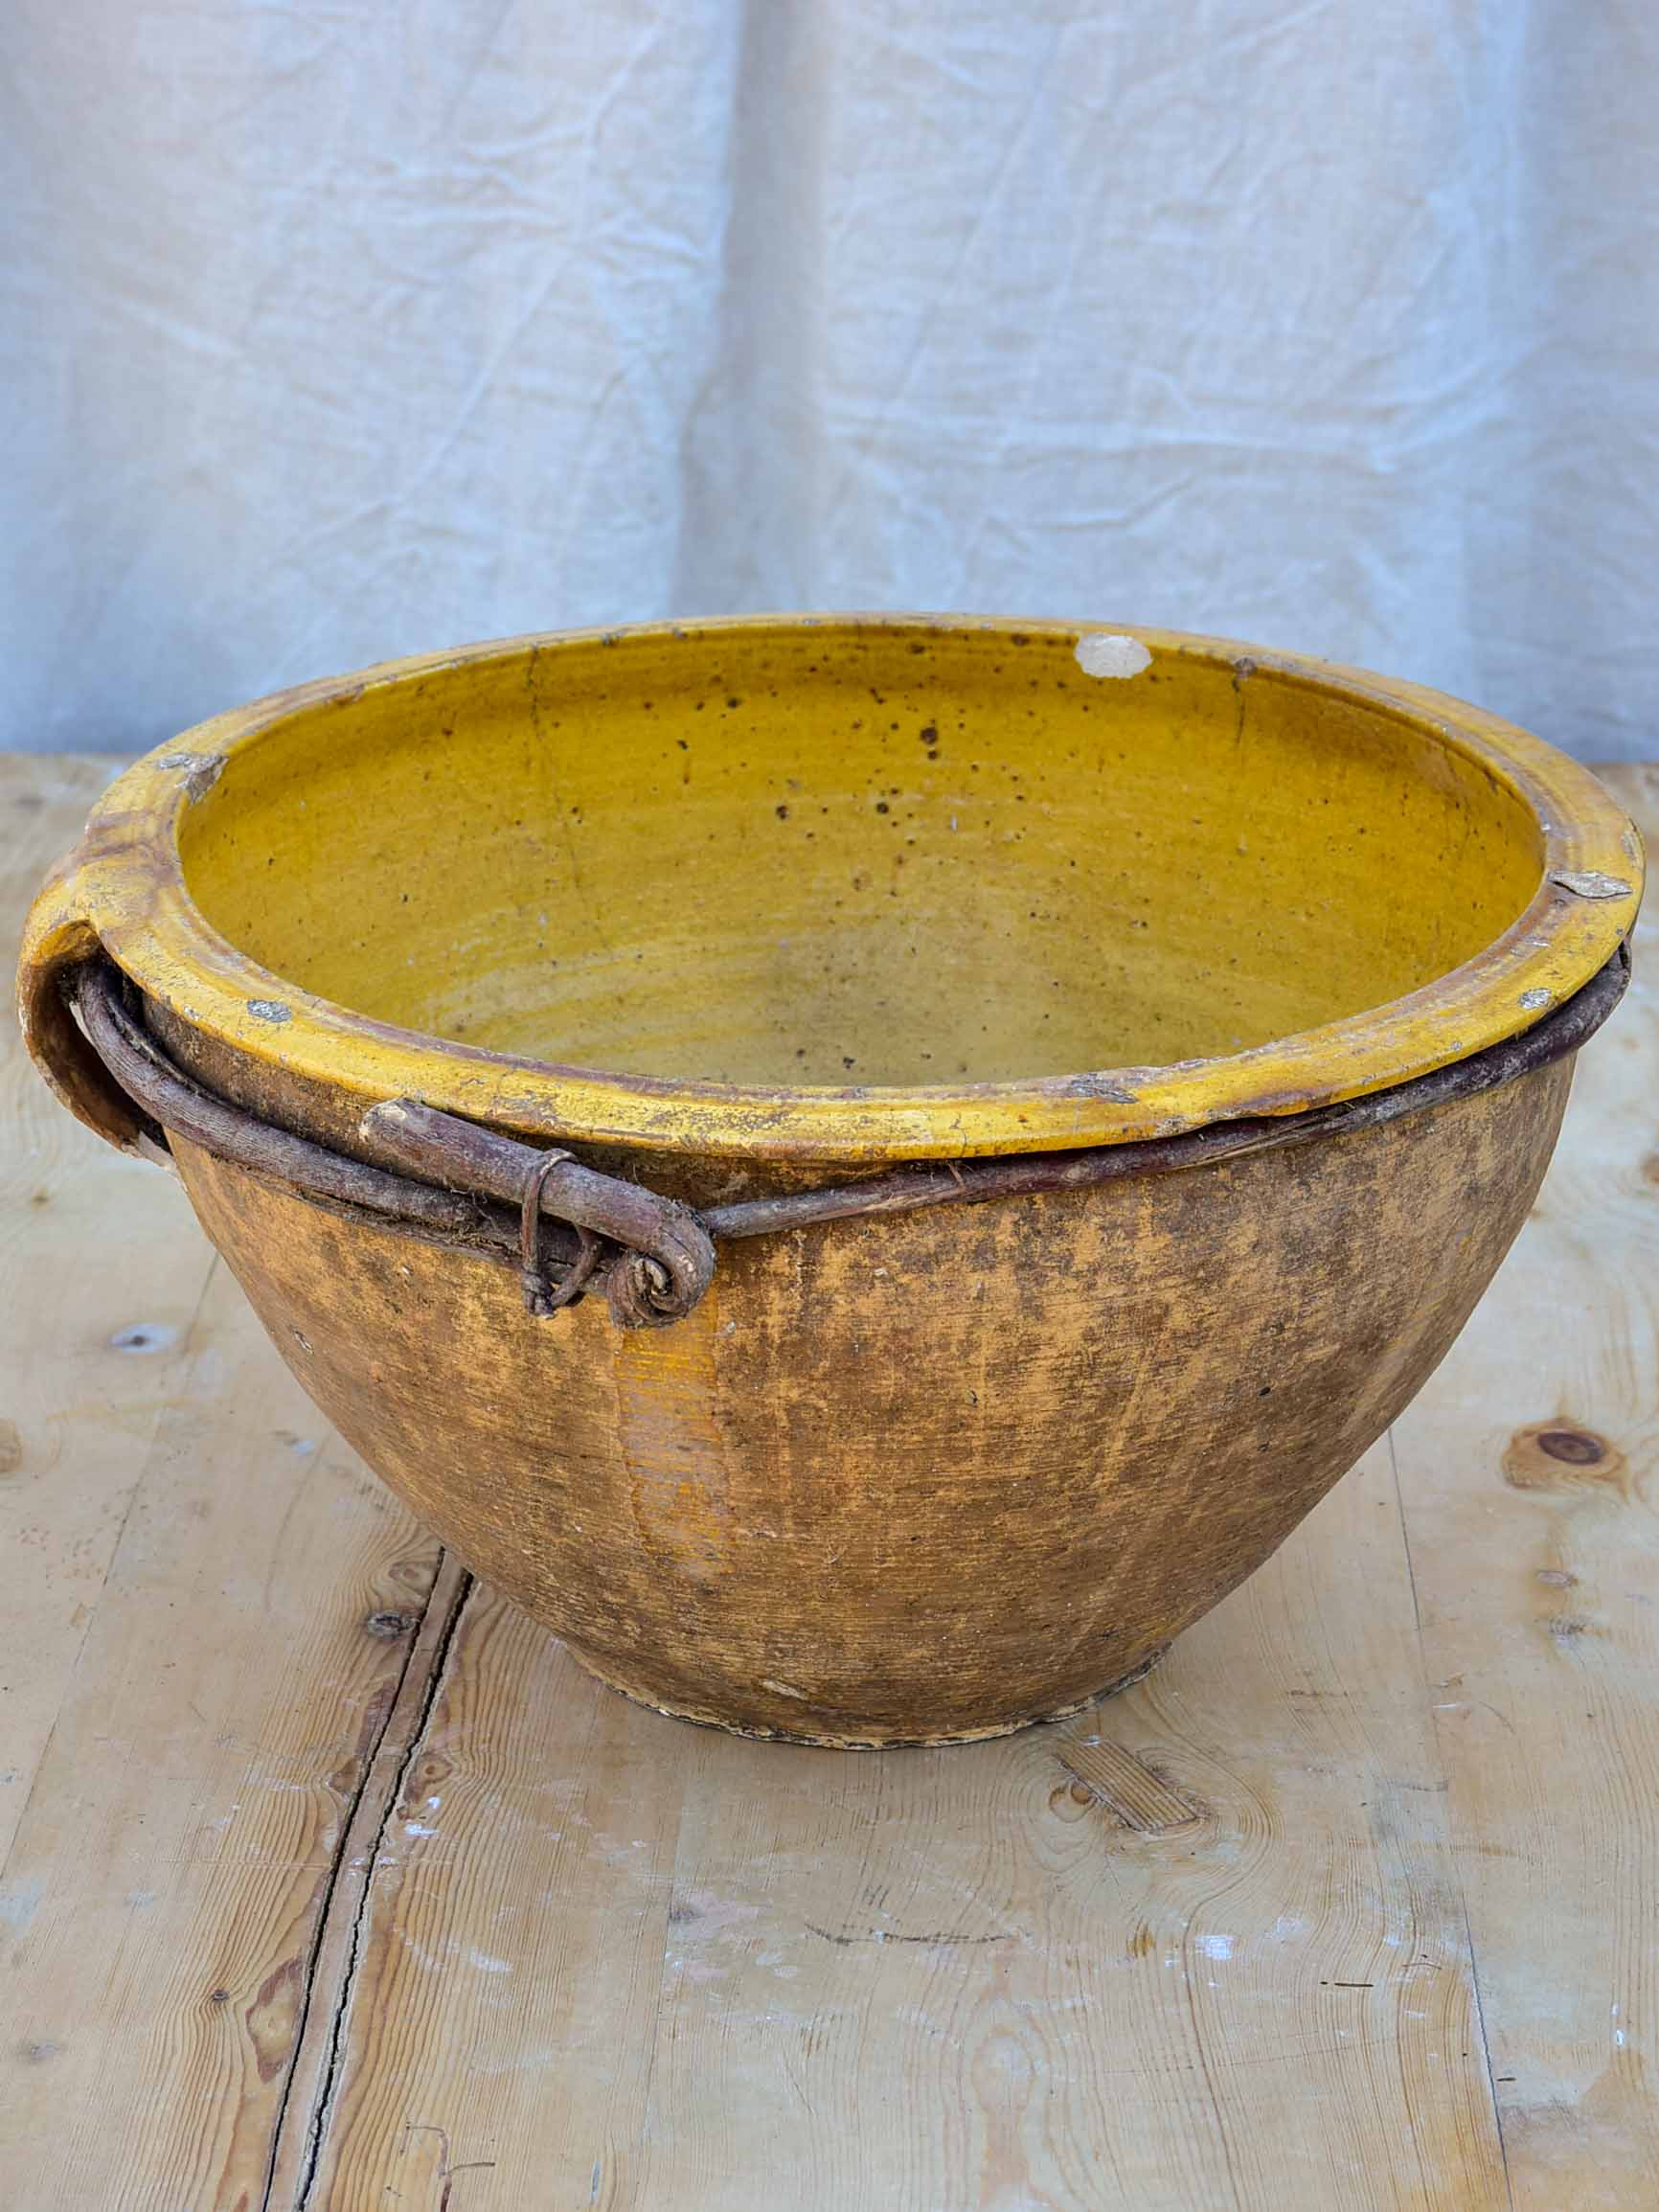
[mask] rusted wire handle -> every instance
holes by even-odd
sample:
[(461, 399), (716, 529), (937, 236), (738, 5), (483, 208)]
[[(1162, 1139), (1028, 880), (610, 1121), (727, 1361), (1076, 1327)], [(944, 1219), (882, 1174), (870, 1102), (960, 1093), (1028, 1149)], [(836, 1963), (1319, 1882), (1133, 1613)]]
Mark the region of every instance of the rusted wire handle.
[[(692, 1208), (583, 1166), (564, 1152), (538, 1152), (452, 1117), (440, 1115), (445, 1139), (441, 1151), (419, 1134), (430, 1109), (404, 1101), (387, 1102), (365, 1116), (365, 1133), (383, 1155), (417, 1165), (421, 1181), (348, 1156), (251, 1115), (201, 1086), (173, 1063), (125, 1003), (120, 971), (102, 960), (77, 970), (69, 989), (88, 1041), (157, 1137), (171, 1130), (216, 1155), (281, 1179), (307, 1195), (372, 1211), (499, 1251), (511, 1234), (488, 1198), (503, 1199), (516, 1209), (527, 1307), (540, 1316), (575, 1302), (602, 1272), (612, 1316), (623, 1328), (663, 1327), (691, 1311), (706, 1289), (716, 1266), (714, 1242)], [(571, 1246), (557, 1286), (549, 1269), (559, 1236)]]
[[(675, 1213), (721, 1242), (778, 1234), (830, 1221), (1087, 1189), (1128, 1177), (1173, 1173), (1363, 1130), (1488, 1091), (1575, 1052), (1606, 1019), (1626, 988), (1631, 968), (1625, 946), (1574, 996), (1525, 1032), (1396, 1087), (1320, 1108), (1211, 1124), (1169, 1136), (1077, 1150), (923, 1163), (875, 1174), (859, 1182), (801, 1190)], [(515, 1199), (525, 1187), (526, 1162), (544, 1158), (513, 1139), (409, 1099), (371, 1107), (359, 1127), (370, 1146), (421, 1178)], [(573, 1174), (562, 1183), (550, 1176), (550, 1209), (568, 1221), (592, 1220), (574, 1204), (583, 1177), (605, 1190), (626, 1192), (633, 1205), (669, 1209), (672, 1202), (571, 1164)], [(626, 1218), (627, 1241), (644, 1242), (651, 1222), (645, 1214)]]
[[(393, 1100), (370, 1108), (359, 1123), (361, 1136), (375, 1152), (427, 1180), (516, 1204), (522, 1208), (522, 1252), (528, 1301), (534, 1311), (545, 1295), (536, 1242), (542, 1213), (573, 1226), (580, 1238), (601, 1238), (624, 1248), (605, 1269), (605, 1287), (613, 1317), (625, 1328), (661, 1326), (691, 1311), (707, 1288), (715, 1267), (715, 1243), (692, 1208), (632, 1183), (591, 1170), (562, 1151), (533, 1152), (515, 1140), (409, 1100)], [(597, 1265), (590, 1244), (582, 1243), (574, 1263), (584, 1284)], [(560, 1293), (547, 1311), (569, 1301)]]
[(624, 1328), (660, 1327), (690, 1313), (706, 1290), (715, 1267), (715, 1242), (784, 1233), (836, 1220), (1087, 1189), (1128, 1177), (1174, 1173), (1375, 1128), (1488, 1091), (1573, 1053), (1604, 1022), (1627, 985), (1630, 956), (1624, 946), (1589, 983), (1525, 1032), (1401, 1085), (1326, 1107), (1202, 1127), (1167, 1137), (1067, 1152), (919, 1164), (853, 1182), (731, 1202), (698, 1211), (640, 1186), (589, 1169), (560, 1149), (542, 1151), (407, 1098), (373, 1106), (358, 1126), (365, 1147), (406, 1174), (346, 1156), (243, 1111), (178, 1069), (125, 1004), (120, 972), (101, 959), (73, 971), (64, 984), (98, 1058), (148, 1129), (181, 1135), (217, 1156), (281, 1179), (306, 1197), (346, 1204), (518, 1263), (530, 1311), (554, 1314), (602, 1280), (614, 1319)]

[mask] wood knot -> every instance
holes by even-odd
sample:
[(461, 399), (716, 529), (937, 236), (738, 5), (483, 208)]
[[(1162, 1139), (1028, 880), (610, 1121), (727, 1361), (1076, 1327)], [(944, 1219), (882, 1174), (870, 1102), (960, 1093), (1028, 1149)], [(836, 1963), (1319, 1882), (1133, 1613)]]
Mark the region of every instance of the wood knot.
[(396, 1640), (407, 1634), (414, 1626), (413, 1618), (403, 1613), (394, 1610), (377, 1610), (367, 1616), (364, 1622), (365, 1630), (371, 1636), (386, 1641)]
[(1574, 1466), (1598, 1465), (1605, 1456), (1606, 1448), (1602, 1440), (1585, 1431), (1562, 1428), (1545, 1430), (1536, 1437), (1538, 1449), (1554, 1459)]
[(1624, 1453), (1605, 1436), (1560, 1418), (1526, 1425), (1513, 1433), (1503, 1454), (1502, 1469), (1505, 1481), (1517, 1490), (1562, 1489), (1590, 1485), (1625, 1490), (1627, 1468)]
[(1557, 1642), (1569, 1641), (1584, 1634), (1590, 1627), (1588, 1620), (1580, 1615), (1561, 1615), (1553, 1616), (1544, 1623), (1546, 1631), (1552, 1639)]
[(1095, 1792), (1080, 1778), (1058, 1782), (1048, 1794), (1049, 1811), (1063, 1820), (1075, 1820), (1096, 1808), (1100, 1802)]
[(110, 1348), (130, 1356), (145, 1357), (167, 1351), (176, 1341), (178, 1331), (170, 1325), (157, 1322), (138, 1322), (117, 1330), (106, 1339)]

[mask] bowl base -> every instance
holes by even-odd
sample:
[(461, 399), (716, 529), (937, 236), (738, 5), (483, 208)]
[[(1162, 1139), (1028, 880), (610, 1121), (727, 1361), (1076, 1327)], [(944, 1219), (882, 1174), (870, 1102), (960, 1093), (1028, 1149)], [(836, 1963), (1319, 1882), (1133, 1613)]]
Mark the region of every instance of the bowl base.
[(1144, 1679), (1164, 1656), (1170, 1646), (1166, 1643), (1124, 1675), (1081, 1698), (1052, 1708), (982, 1726), (936, 1732), (866, 1731), (862, 1733), (786, 1728), (738, 1722), (709, 1709), (667, 1702), (645, 1688), (612, 1675), (574, 1646), (566, 1645), (572, 1656), (597, 1682), (653, 1713), (742, 1738), (811, 1747), (858, 1750), (938, 1747), (985, 1742), (1068, 1718), (1104, 1701)]

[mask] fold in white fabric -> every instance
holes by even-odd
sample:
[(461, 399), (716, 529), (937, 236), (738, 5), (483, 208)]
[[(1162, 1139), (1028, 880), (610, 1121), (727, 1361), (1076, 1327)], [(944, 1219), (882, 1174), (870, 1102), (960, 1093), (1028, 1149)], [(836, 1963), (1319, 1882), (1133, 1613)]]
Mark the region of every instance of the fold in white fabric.
[(1519, 0), (1174, 0), (1164, 6), (899, 0), (11, 0), (0, 34), (1, 743), (136, 748), (266, 689), (402, 652), (530, 628), (773, 607), (955, 608), (1193, 627), (1351, 659), (1470, 696), (1589, 757), (1651, 752), (1659, 720), (1650, 597), (1659, 563), (1659, 11)]

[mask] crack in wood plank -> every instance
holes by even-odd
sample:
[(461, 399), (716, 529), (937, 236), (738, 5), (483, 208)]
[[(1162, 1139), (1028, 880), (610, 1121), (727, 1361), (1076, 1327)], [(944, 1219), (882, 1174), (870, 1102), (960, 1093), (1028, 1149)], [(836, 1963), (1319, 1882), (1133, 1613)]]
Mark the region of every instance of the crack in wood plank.
[[(290, 2068), (272, 2133), (270, 2158), (260, 2212), (303, 2212), (311, 2193), (343, 2064), (343, 2044), (382, 1837), (398, 1805), (406, 1774), (423, 1741), (472, 1579), (448, 1553), (443, 1553), (422, 1606), (382, 1724), (369, 1748), (328, 1881), (304, 1974), (299, 2022)], [(316, 2001), (327, 1993), (327, 2011)]]

